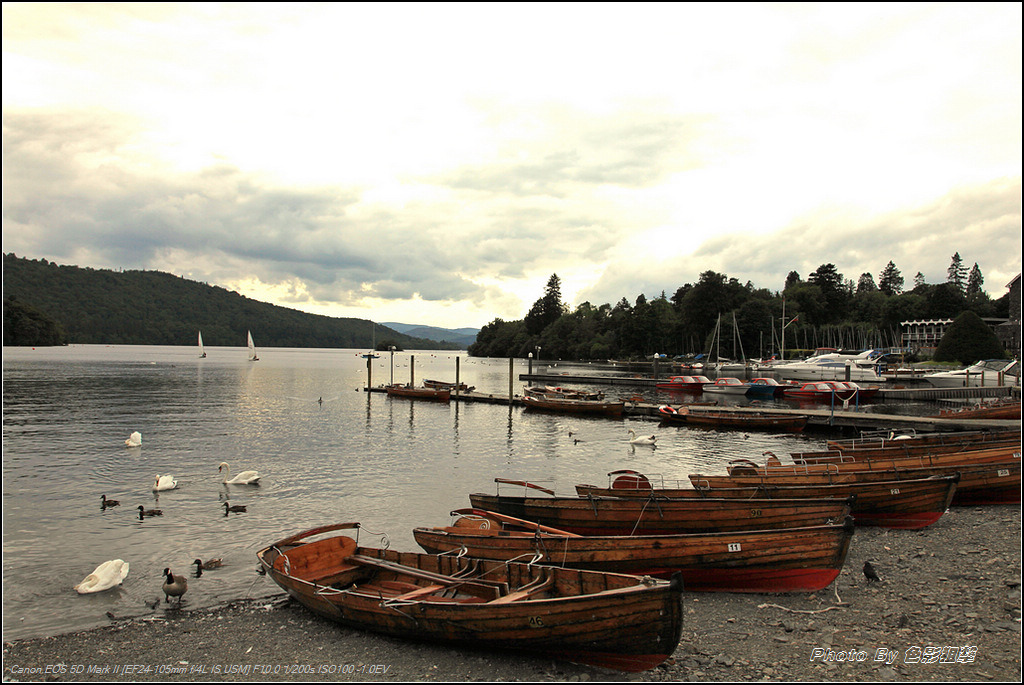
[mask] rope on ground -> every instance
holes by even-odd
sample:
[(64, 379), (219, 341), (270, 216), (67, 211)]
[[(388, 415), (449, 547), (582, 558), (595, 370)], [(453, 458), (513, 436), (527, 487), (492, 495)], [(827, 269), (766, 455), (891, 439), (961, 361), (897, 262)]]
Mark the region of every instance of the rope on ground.
[(842, 608), (846, 605), (842, 601), (838, 593), (838, 589), (834, 587), (834, 593), (837, 601), (837, 605), (818, 610), (801, 610), (784, 607), (780, 605), (768, 603), (758, 605), (758, 608), (766, 608), (770, 607), (780, 609), (791, 613), (814, 614), (823, 613), (827, 611)]

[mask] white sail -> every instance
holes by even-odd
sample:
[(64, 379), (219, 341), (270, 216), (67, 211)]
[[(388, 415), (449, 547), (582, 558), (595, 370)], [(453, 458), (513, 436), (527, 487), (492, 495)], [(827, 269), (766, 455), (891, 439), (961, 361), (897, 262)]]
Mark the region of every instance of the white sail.
[(198, 334), (198, 346), (200, 354), (200, 358), (205, 358), (206, 356), (201, 331)]
[(248, 357), (249, 361), (258, 361), (254, 344), (253, 339), (250, 332), (247, 331), (247, 335)]

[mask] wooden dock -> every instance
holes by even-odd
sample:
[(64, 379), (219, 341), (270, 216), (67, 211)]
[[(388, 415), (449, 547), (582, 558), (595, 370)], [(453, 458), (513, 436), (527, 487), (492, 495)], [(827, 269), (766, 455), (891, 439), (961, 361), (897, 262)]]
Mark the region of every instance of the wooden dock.
[[(977, 420), (950, 418), (937, 418), (862, 412), (827, 408), (791, 408), (736, 407), (730, 406), (729, 411), (744, 412), (775, 413), (789, 415), (804, 415), (808, 417), (808, 428), (850, 428), (860, 430), (878, 430), (911, 429), (919, 432), (966, 431), (977, 430), (1019, 428), (1022, 422), (1013, 420)], [(471, 391), (463, 393), (452, 393), (450, 402), (479, 402), (506, 405), (510, 407), (523, 407), (522, 397), (518, 395), (508, 396)], [(626, 401), (623, 416), (660, 420), (659, 408), (663, 403), (656, 404)], [(979, 397), (979, 394), (962, 394), (968, 391), (986, 391), (985, 396), (1007, 396), (1006, 390), (1015, 390), (1019, 398), (1019, 388), (967, 388), (943, 389), (931, 388), (944, 393), (941, 398)], [(579, 376), (528, 376), (524, 373), (519, 379), (525, 380), (580, 384), (584, 383)], [(722, 410), (719, 406), (687, 405), (691, 412)], [(367, 392), (387, 393), (384, 386), (363, 389)], [(900, 395), (900, 399), (923, 399), (916, 396)], [(920, 392), (912, 390), (894, 390), (888, 391), (895, 393)], [(986, 392), (994, 390), (1005, 391), (999, 395), (990, 395)], [(422, 401), (436, 403), (435, 399)], [(653, 386), (654, 379), (648, 379)]]

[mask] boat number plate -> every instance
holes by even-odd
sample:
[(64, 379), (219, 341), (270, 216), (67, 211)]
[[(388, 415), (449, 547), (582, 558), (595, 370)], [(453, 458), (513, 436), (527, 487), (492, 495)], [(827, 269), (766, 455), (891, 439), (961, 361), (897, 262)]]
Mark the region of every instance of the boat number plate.
[(535, 617), (530, 617), (529, 622), (530, 627), (535, 628), (541, 628), (545, 625), (542, 619), (539, 617), (533, 616)]
[(1009, 475), (1009, 470), (1005, 469), (999, 469), (996, 474), (1000, 477), (1004, 477)]
[(894, 488), (890, 490), (890, 494), (895, 495), (896, 495), (900, 494), (900, 490), (898, 488)]
[(728, 552), (738, 552), (742, 549), (740, 543), (728, 543)]
[(750, 512), (750, 516), (753, 518), (762, 516), (762, 510), (758, 509), (751, 509)]

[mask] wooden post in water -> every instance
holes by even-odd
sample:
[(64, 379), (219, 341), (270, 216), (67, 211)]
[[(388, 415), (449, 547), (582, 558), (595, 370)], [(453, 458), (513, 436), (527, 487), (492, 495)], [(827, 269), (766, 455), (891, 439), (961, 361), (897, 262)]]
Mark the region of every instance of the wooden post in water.
[(456, 403), (459, 399), (460, 375), (460, 359), (458, 355), (456, 355), (455, 360), (455, 389)]
[(410, 388), (415, 387), (414, 378), (414, 355), (410, 355)]
[(513, 403), (514, 396), (513, 391), (513, 385), (514, 363), (514, 358), (509, 356), (509, 401), (510, 407)]
[(366, 359), (367, 371), (367, 380), (366, 391), (369, 392), (372, 385), (372, 359), (368, 358)]

